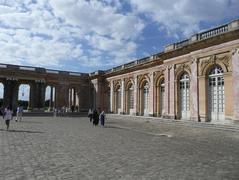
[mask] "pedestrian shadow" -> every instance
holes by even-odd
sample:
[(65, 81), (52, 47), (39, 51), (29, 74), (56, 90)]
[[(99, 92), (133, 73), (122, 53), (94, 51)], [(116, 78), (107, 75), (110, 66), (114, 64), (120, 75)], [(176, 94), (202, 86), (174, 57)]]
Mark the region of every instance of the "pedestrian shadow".
[(39, 124), (43, 124), (43, 122), (31, 121), (19, 121), (19, 123), (28, 123)]
[(20, 130), (12, 130), (14, 129), (8, 130), (4, 129), (0, 129), (0, 131), (14, 132), (18, 132), (31, 133), (43, 133), (45, 132), (38, 131), (34, 131)]
[(126, 128), (115, 126), (108, 125), (104, 126), (104, 128), (108, 128), (117, 129), (124, 129)]

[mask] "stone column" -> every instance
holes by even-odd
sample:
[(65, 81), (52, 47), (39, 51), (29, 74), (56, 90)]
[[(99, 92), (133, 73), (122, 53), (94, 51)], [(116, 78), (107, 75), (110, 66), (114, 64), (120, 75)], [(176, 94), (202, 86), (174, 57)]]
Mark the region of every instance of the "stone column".
[(233, 105), (234, 108), (233, 112), (234, 110), (233, 117), (234, 115), (234, 120), (239, 120), (239, 49), (237, 48), (238, 49), (234, 49), (232, 53), (232, 76), (233, 92)]
[(95, 109), (96, 107), (98, 111), (100, 111), (104, 110), (104, 103), (103, 99), (104, 93), (103, 91), (105, 84), (106, 86), (105, 79), (101, 78), (97, 78), (99, 79), (94, 79), (90, 81), (92, 82), (94, 86), (95, 98), (94, 96), (95, 104)]
[(88, 113), (89, 108), (95, 108), (92, 105), (91, 101), (89, 97), (90, 96), (92, 96), (90, 91), (91, 89), (92, 88), (87, 85), (83, 85), (79, 87), (78, 86), (76, 93), (77, 91), (77, 94), (78, 98), (76, 99), (79, 99), (78, 103), (76, 103), (78, 106), (79, 111), (87, 111)]
[(191, 117), (192, 120), (197, 121), (199, 120), (199, 109), (198, 104), (199, 106), (198, 98), (199, 100), (198, 95), (199, 95), (198, 92), (198, 72), (197, 59), (195, 59), (197, 58), (193, 59), (193, 61), (191, 65), (191, 73), (190, 90), (190, 95), (191, 101), (190, 105)]
[(53, 88), (54, 87), (50, 86), (50, 95), (49, 106), (49, 110), (52, 111), (53, 107)]
[(69, 100), (68, 105), (69, 103), (68, 107), (71, 108), (71, 103), (72, 105), (71, 100), (72, 100), (71, 96), (72, 92), (71, 93), (72, 89), (67, 90), (69, 91), (68, 96), (68, 102)]
[(137, 75), (135, 76), (134, 77), (134, 94), (133, 92), (134, 96), (134, 106), (133, 115), (138, 115), (138, 94), (139, 90), (138, 83)]
[(174, 65), (171, 65), (169, 68), (169, 74), (170, 78), (168, 79), (170, 79), (169, 90), (169, 115), (171, 119), (175, 119), (175, 78)]
[(113, 80), (111, 80), (110, 83), (110, 112), (113, 113), (114, 111), (114, 93)]
[(4, 96), (3, 105), (4, 107), (11, 106), (13, 110), (15, 110), (17, 106), (18, 93), (17, 80), (18, 79), (11, 78), (7, 78), (7, 79), (4, 85)]
[(153, 72), (148, 75), (150, 75), (149, 90), (149, 116), (154, 116), (154, 74)]
[(73, 92), (73, 105), (76, 106), (76, 89), (74, 87)]
[(75, 104), (78, 108), (78, 112), (79, 110), (79, 95), (78, 91), (76, 91), (75, 96), (76, 100), (75, 101), (76, 103)]
[(121, 109), (120, 114), (124, 114), (124, 110), (125, 98), (125, 90), (124, 79), (122, 79), (121, 82)]
[(40, 96), (39, 109), (44, 110), (45, 104), (45, 95), (46, 87), (44, 82), (40, 82), (39, 85), (40, 89), (39, 96)]
[(60, 84), (56, 86), (55, 89), (55, 94), (56, 100), (55, 98), (56, 103), (55, 104), (56, 108), (60, 108), (64, 106), (67, 107), (69, 98), (69, 89), (68, 84)]
[(44, 82), (40, 81), (36, 81), (33, 85), (31, 89), (30, 88), (31, 94), (31, 99), (33, 110), (39, 110), (43, 111), (44, 110), (45, 100), (45, 86)]

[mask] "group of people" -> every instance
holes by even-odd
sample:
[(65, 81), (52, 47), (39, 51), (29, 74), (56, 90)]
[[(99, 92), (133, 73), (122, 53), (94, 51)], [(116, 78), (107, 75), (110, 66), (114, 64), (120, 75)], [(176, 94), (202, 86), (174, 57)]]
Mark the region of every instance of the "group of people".
[[(11, 107), (9, 106), (8, 105), (5, 109), (1, 108), (1, 111), (0, 111), (3, 117), (3, 118), (5, 121), (6, 126), (7, 130), (9, 130), (10, 122), (13, 118), (13, 111)], [(16, 117), (15, 119), (16, 123), (17, 121), (21, 121), (22, 119), (23, 108), (22, 106), (18, 106), (16, 112)]]
[(92, 122), (93, 119), (93, 125), (97, 126), (99, 124), (99, 120), (101, 125), (103, 128), (105, 124), (105, 114), (103, 110), (99, 115), (96, 109), (93, 110), (93, 111), (90, 109), (89, 108), (88, 117), (90, 118), (90, 122)]

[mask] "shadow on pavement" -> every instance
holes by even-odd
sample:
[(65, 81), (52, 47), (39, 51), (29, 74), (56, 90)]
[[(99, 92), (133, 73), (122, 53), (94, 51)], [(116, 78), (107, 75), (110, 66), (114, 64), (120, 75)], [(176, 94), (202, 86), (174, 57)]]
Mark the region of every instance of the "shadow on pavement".
[(21, 123), (32, 123), (39, 124), (43, 124), (43, 122), (31, 121), (18, 121)]
[(105, 125), (104, 128), (108, 128), (119, 129), (126, 129), (124, 127), (114, 126), (109, 125)]
[[(19, 130), (8, 130), (9, 133), (10, 132), (19, 132), (32, 133), (45, 133), (43, 132), (37, 131), (33, 131)], [(0, 131), (7, 131), (6, 129), (0, 129)]]

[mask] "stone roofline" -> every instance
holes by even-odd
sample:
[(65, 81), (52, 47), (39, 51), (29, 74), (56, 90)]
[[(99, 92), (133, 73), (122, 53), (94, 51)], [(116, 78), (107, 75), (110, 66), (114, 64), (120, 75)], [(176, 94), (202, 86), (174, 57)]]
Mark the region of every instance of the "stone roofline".
[[(123, 71), (130, 71), (131, 69), (135, 69), (150, 66), (153, 64), (159, 64), (161, 63), (168, 58), (176, 57), (176, 56), (184, 54), (189, 51), (191, 46), (192, 51), (198, 48), (194, 48), (199, 44), (200, 47), (200, 43), (211, 40), (213, 41), (214, 39), (224, 35), (232, 33), (235, 31), (239, 31), (239, 19), (235, 19), (237, 20), (231, 21), (231, 22), (211, 29), (197, 33), (193, 35), (189, 38), (172, 44), (166, 45), (164, 51), (160, 52), (144, 58), (140, 59), (124, 64), (112, 68), (104, 71), (96, 71), (89, 74), (94, 80), (95, 75), (96, 76), (102, 75), (111, 76), (117, 74), (118, 74)], [(237, 35), (233, 35), (232, 34), (233, 38), (229, 37), (228, 39), (231, 40), (234, 38), (238, 39), (238, 33), (235, 34)], [(215, 45), (212, 43), (208, 43), (209, 45), (207, 46)], [(178, 53), (178, 51), (183, 51), (185, 52)], [(222, 41), (218, 41), (219, 43), (223, 43)], [(203, 46), (201, 44), (201, 47), (206, 47), (205, 45)], [(157, 61), (162, 61), (160, 62), (155, 62)]]
[(87, 73), (74, 72), (70, 71), (65, 71), (49, 69), (44, 68), (40, 67), (26, 66), (17, 65), (7, 64), (0, 63), (0, 69), (1, 69), (18, 70), (34, 72), (41, 73), (54, 74), (58, 75), (57, 74), (65, 75), (76, 76), (89, 76), (89, 74)]

